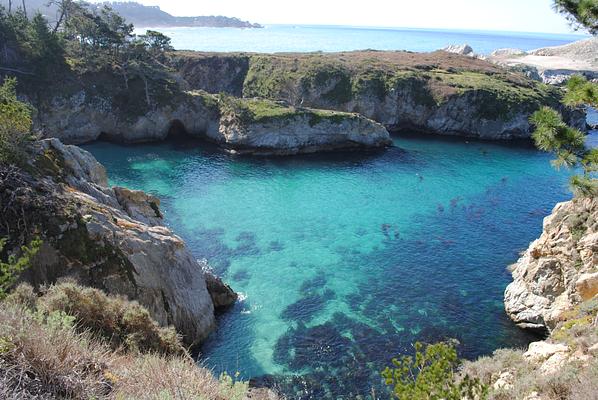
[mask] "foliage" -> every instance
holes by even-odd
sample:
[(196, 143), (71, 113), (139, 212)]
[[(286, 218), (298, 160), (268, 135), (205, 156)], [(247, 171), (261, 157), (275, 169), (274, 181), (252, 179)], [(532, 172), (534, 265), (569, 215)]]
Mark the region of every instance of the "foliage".
[[(277, 399), (268, 393), (249, 389), (247, 383), (234, 380), (230, 377), (215, 378), (210, 370), (197, 365), (195, 361), (186, 355), (165, 355), (157, 353), (143, 353), (129, 352), (125, 349), (113, 350), (107, 344), (104, 337), (77, 326), (80, 322), (61, 311), (46, 312), (31, 309), (14, 301), (0, 303), (0, 398), (54, 398), (111, 400), (116, 399), (203, 399), (207, 400), (236, 399)], [(30, 292), (30, 287), (21, 293)]]
[(55, 76), (56, 72), (64, 68), (64, 51), (62, 38), (52, 33), (45, 18), (40, 14), (36, 14), (29, 20), (23, 11), (8, 13), (0, 6), (0, 59), (1, 63), (0, 72), (20, 75), (24, 79), (40, 82), (49, 80)]
[[(28, 246), (24, 246), (20, 249), (22, 254), (18, 257), (14, 255), (9, 256), (7, 261), (5, 262), (0, 261), (0, 300), (5, 298), (10, 290), (18, 280), (20, 274), (28, 268), (29, 268), (33, 257), (37, 254), (41, 245), (41, 241), (38, 239), (34, 239)], [(6, 239), (0, 239), (0, 253), (2, 253), (6, 244)]]
[(169, 37), (155, 31), (148, 31), (145, 35), (137, 36), (133, 33), (133, 26), (106, 4), (96, 6), (89, 3), (70, 0), (51, 0), (51, 7), (57, 10), (57, 19), (51, 28), (47, 20), (40, 14), (29, 20), (21, 10), (7, 13), (0, 7), (0, 59), (7, 54), (0, 71), (9, 73), (22, 75), (22, 79), (37, 89), (40, 82), (55, 79), (57, 74), (68, 74), (74, 71), (79, 74), (104, 72), (122, 77), (124, 91), (129, 91), (129, 82), (137, 80), (142, 81), (144, 108), (152, 108), (161, 96), (164, 86), (170, 85), (169, 69), (163, 64), (166, 52), (172, 50)]
[(4, 82), (0, 87), (0, 162), (9, 163), (19, 163), (23, 161), (25, 148), (30, 138), (32, 121), (31, 116), (31, 110), (29, 106), (17, 99), (16, 90), (17, 80), (13, 78), (6, 78)]
[(187, 355), (186, 350), (182, 345), (179, 337), (173, 328), (162, 328), (152, 319), (147, 309), (135, 302), (131, 302), (119, 297), (111, 297), (96, 289), (82, 287), (74, 283), (67, 282), (52, 287), (37, 301), (37, 308), (47, 314), (62, 312), (75, 318), (77, 327), (82, 330), (88, 330), (110, 342), (114, 349), (121, 347), (133, 352), (153, 352), (168, 355)]
[(596, 83), (590, 82), (581, 75), (574, 75), (567, 81), (567, 92), (563, 101), (567, 106), (583, 106), (587, 105), (594, 106), (598, 106), (598, 86)]
[(566, 16), (569, 21), (577, 28), (586, 28), (594, 35), (598, 34), (598, 0), (555, 0), (554, 3), (555, 9)]
[[(556, 153), (556, 159), (551, 162), (556, 169), (563, 167), (572, 168), (580, 166), (583, 172), (582, 176), (576, 175), (571, 178), (570, 183), (572, 189), (577, 196), (584, 197), (594, 196), (598, 194), (598, 181), (595, 177), (595, 173), (598, 172), (598, 149), (587, 149), (585, 145), (585, 135), (580, 131), (567, 125), (557, 111), (545, 107), (532, 115), (531, 122), (536, 127), (533, 138), (538, 148), (544, 151)], [(569, 105), (579, 105), (584, 104), (597, 105), (598, 85), (590, 82), (578, 76), (572, 78), (568, 85), (568, 90), (565, 100)]]
[(393, 367), (387, 367), (382, 373), (386, 384), (393, 387), (393, 396), (399, 399), (410, 400), (460, 400), (464, 398), (485, 398), (488, 388), (476, 379), (472, 379), (466, 375), (461, 380), (457, 379), (458, 368), (461, 364), (454, 346), (450, 343), (439, 343), (431, 345), (425, 345), (418, 342), (415, 346), (415, 358), (411, 356), (402, 356), (401, 358), (392, 360)]

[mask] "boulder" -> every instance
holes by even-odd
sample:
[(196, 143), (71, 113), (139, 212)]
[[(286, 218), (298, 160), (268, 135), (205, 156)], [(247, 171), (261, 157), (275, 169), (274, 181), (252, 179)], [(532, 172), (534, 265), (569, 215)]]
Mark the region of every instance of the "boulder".
[(442, 51), (443, 51), (456, 54), (464, 55), (473, 57), (474, 56), (474, 52), (472, 48), (472, 47), (467, 44), (461, 44), (459, 45), (450, 45), (442, 49)]

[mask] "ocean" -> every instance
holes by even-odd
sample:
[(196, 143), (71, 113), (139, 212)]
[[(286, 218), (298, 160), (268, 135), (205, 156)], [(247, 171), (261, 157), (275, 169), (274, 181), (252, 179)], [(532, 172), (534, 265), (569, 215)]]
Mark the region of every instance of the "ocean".
[(147, 29), (152, 29), (160, 31), (171, 37), (175, 49), (186, 50), (224, 52), (314, 52), (318, 51), (329, 52), (337, 52), (368, 49), (383, 50), (404, 50), (420, 52), (428, 52), (437, 50), (452, 44), (469, 44), (478, 54), (488, 54), (499, 48), (518, 48), (526, 51), (538, 48), (567, 44), (588, 37), (583, 35), (509, 32), (428, 29), (351, 27), (347, 26), (271, 25), (261, 29), (213, 28), (137, 28), (136, 33), (143, 33)]

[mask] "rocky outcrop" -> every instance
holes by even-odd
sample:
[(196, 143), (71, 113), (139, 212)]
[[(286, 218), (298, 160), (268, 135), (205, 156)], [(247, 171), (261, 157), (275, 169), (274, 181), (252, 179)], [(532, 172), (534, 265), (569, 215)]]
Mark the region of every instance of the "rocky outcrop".
[(168, 104), (158, 105), (150, 109), (130, 109), (115, 102), (111, 93), (102, 94), (82, 87), (76, 93), (53, 96), (49, 107), (39, 107), (36, 124), (46, 135), (57, 138), (66, 143), (73, 144), (80, 144), (93, 141), (101, 138), (122, 143), (134, 143), (165, 140), (169, 135), (176, 135), (182, 133), (196, 135), (218, 130), (218, 113), (212, 104), (205, 104), (204, 97), (185, 92), (181, 92), (169, 99)]
[[(342, 138), (337, 128), (361, 129), (366, 125), (369, 132), (380, 130), (372, 124), (348, 114), (360, 114), (392, 131), (402, 130), (493, 139), (528, 138), (531, 131), (529, 116), (541, 106), (559, 107), (560, 90), (540, 85), (523, 74), (513, 73), (480, 59), (440, 51), (432, 53), (380, 52), (371, 51), (336, 54), (227, 54), (174, 52), (169, 62), (176, 75), (163, 74), (148, 82), (135, 78), (125, 79), (112, 70), (78, 75), (74, 71), (61, 78), (61, 87), (25, 87), (24, 94), (37, 110), (35, 121), (36, 128), (68, 144), (78, 144), (101, 139), (129, 143), (163, 140), (171, 136), (187, 135), (210, 138), (228, 146), (230, 137), (241, 137), (239, 130), (231, 131), (229, 123), (221, 124), (222, 107), (219, 101), (221, 92), (248, 101), (254, 98), (282, 101), (297, 109), (331, 110), (348, 113), (344, 124), (306, 125), (304, 117), (282, 124), (256, 124), (243, 132), (261, 137), (243, 138), (238, 147), (256, 143), (260, 149), (280, 144), (291, 149), (282, 148), (281, 154), (364, 146), (368, 147), (376, 139), (350, 134), (350, 139)], [(564, 115), (572, 125), (585, 129), (582, 112), (568, 111)], [(271, 137), (264, 144), (260, 141), (267, 136)], [(355, 138), (360, 146), (352, 146)]]
[[(39, 117), (42, 121), (46, 132), (59, 132), (50, 134), (69, 143), (83, 143), (101, 138), (113, 141), (132, 143), (163, 140), (169, 137), (184, 136), (210, 139), (232, 152), (262, 155), (284, 155), (344, 149), (375, 148), (391, 145), (389, 134), (382, 125), (356, 114), (292, 107), (284, 103), (253, 99), (239, 99), (223, 95), (214, 95), (201, 91), (183, 92), (171, 99), (170, 105), (160, 107), (138, 116), (127, 116), (113, 106), (107, 98), (88, 98), (86, 92), (80, 92), (68, 99), (54, 99), (55, 108), (44, 110)], [(126, 201), (126, 197), (140, 195), (116, 189), (118, 200)], [(157, 201), (145, 201), (147, 209)], [(131, 218), (139, 217), (138, 213), (132, 210)], [(95, 107), (97, 102), (105, 104), (104, 108)], [(129, 211), (129, 205), (121, 203)]]
[[(430, 53), (388, 52), (370, 51), (329, 54), (239, 54), (217, 55), (206, 53), (176, 53), (173, 57), (173, 65), (191, 88), (211, 91), (215, 89), (210, 77), (219, 75), (219, 64), (225, 65), (224, 70), (239, 72), (225, 80), (226, 85), (217, 88), (233, 95), (241, 93), (248, 98), (257, 97), (284, 101), (297, 107), (307, 107), (357, 113), (382, 124), (389, 130), (412, 130), (445, 135), (454, 135), (494, 139), (506, 139), (531, 136), (529, 116), (542, 105), (559, 107), (560, 91), (555, 88), (545, 88), (523, 74), (515, 73), (477, 58), (441, 51)], [(571, 116), (570, 122), (576, 126), (584, 128), (582, 112)], [(246, 59), (248, 68), (235, 68), (242, 58)]]
[(574, 74), (580, 74), (589, 79), (598, 79), (598, 73), (598, 41), (597, 37), (578, 41), (565, 45), (538, 49), (527, 52), (516, 49), (500, 49), (492, 53), (488, 60), (497, 64), (505, 66), (531, 69), (535, 70), (540, 80), (548, 84), (559, 85), (566, 81)]
[(598, 198), (586, 198), (558, 204), (550, 216), (544, 220), (543, 232), (540, 238), (532, 243), (528, 249), (512, 268), (513, 281), (505, 290), (505, 307), (509, 316), (522, 328), (552, 330), (562, 318), (564, 313), (572, 309), (578, 304), (591, 299), (598, 294)]
[(441, 50), (446, 52), (474, 57), (475, 55), (474, 51), (470, 45), (466, 44), (463, 44), (459, 45), (449, 45)]
[(358, 148), (379, 148), (392, 144), (389, 134), (383, 126), (357, 114), (353, 114), (291, 107), (283, 103), (254, 99), (248, 100), (220, 99), (229, 103), (223, 106), (219, 132), (212, 134), (207, 134), (210, 138), (236, 153), (247, 153), (265, 155), (285, 155), (332, 150), (346, 150)]
[(38, 235), (43, 241), (43, 245), (31, 268), (22, 277), (37, 287), (67, 277), (76, 279), (81, 284), (101, 289), (110, 294), (123, 295), (144, 305), (161, 325), (174, 325), (189, 346), (204, 340), (215, 325), (213, 296), (226, 292), (233, 298), (232, 291), (219, 280), (209, 277), (211, 293), (206, 282), (204, 266), (195, 260), (182, 240), (162, 224), (159, 201), (152, 196), (121, 188), (109, 189), (104, 168), (88, 153), (76, 147), (64, 145), (55, 138), (37, 143), (30, 168), (22, 169), (0, 165), (0, 196), (2, 208), (0, 219), (0, 237), (9, 237), (9, 247), (15, 248)]

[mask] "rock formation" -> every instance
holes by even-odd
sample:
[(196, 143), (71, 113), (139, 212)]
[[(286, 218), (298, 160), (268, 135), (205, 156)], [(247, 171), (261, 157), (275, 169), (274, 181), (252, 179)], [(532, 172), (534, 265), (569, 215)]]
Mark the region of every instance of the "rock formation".
[[(218, 93), (223, 92), (236, 96), (254, 97), (285, 101), (294, 106), (358, 113), (382, 124), (389, 130), (407, 130), (446, 135), (453, 135), (494, 139), (527, 138), (532, 133), (528, 117), (542, 105), (559, 107), (560, 93), (558, 89), (545, 87), (522, 74), (510, 72), (503, 68), (479, 59), (441, 51), (430, 53), (391, 52), (370, 51), (324, 54), (222, 54), (179, 52), (172, 55), (172, 65), (191, 89)], [(584, 128), (582, 112), (566, 115), (573, 125)], [(228, 75), (222, 80), (218, 78), (222, 71), (237, 72), (234, 76)]]
[(331, 150), (342, 150), (358, 148), (377, 148), (387, 146), (392, 144), (389, 134), (383, 126), (357, 114), (289, 107), (283, 103), (255, 99), (247, 100), (230, 99), (221, 99), (221, 102), (229, 102), (222, 109), (219, 131), (206, 134), (210, 138), (237, 153), (286, 155)]
[(544, 220), (543, 232), (540, 238), (532, 243), (528, 249), (512, 268), (513, 282), (507, 288), (505, 294), (505, 307), (509, 316), (522, 328), (552, 330), (562, 318), (564, 313), (572, 309), (579, 303), (592, 299), (598, 292), (598, 198), (585, 198), (559, 204), (555, 207), (551, 215)]
[(492, 62), (508, 67), (526, 68), (535, 70), (540, 80), (548, 84), (561, 84), (567, 80), (574, 74), (580, 74), (585, 76), (589, 79), (598, 79), (598, 59), (595, 54), (598, 54), (598, 38), (591, 38), (582, 40), (565, 45), (538, 49), (527, 52), (516, 49), (500, 49), (492, 53), (488, 59)]
[(449, 45), (441, 50), (446, 52), (474, 57), (475, 55), (474, 51), (470, 45), (466, 44), (463, 44), (459, 45)]
[(155, 319), (162, 325), (174, 325), (188, 345), (196, 344), (204, 339), (215, 326), (214, 309), (235, 302), (234, 293), (218, 279), (206, 275), (205, 266), (194, 259), (183, 241), (163, 225), (158, 199), (143, 193), (120, 188), (109, 188), (104, 168), (88, 153), (76, 147), (64, 145), (56, 139), (49, 139), (36, 143), (30, 167), (23, 169), (5, 166), (0, 167), (0, 197), (2, 208), (0, 220), (0, 237), (10, 237), (9, 247), (15, 248), (37, 236), (42, 239), (43, 245), (32, 266), (22, 277), (37, 287), (66, 277), (73, 278), (82, 284), (136, 300), (147, 308)]

